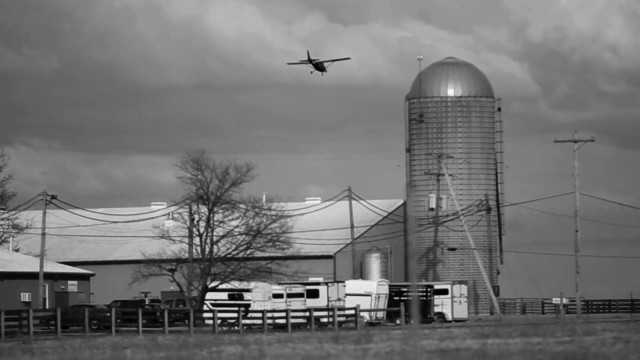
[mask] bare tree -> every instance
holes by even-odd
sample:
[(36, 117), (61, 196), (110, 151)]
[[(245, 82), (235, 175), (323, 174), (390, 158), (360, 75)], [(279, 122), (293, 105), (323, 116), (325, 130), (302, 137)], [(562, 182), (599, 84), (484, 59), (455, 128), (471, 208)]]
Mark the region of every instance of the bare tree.
[(245, 197), (241, 193), (244, 185), (255, 179), (253, 164), (228, 161), (215, 161), (202, 151), (186, 153), (176, 165), (178, 179), (187, 188), (184, 200), (185, 208), (172, 213), (173, 226), (160, 226), (156, 228), (159, 237), (167, 242), (167, 247), (156, 253), (146, 255), (146, 263), (137, 268), (131, 282), (157, 277), (167, 277), (186, 297), (196, 296), (199, 308), (203, 303), (210, 285), (224, 283), (234, 280), (277, 280), (283, 275), (286, 268), (280, 256), (291, 251), (291, 242), (285, 235), (290, 229), (287, 215), (274, 204), (264, 204), (259, 198)]
[[(19, 209), (14, 209), (11, 207), (12, 201), (18, 194), (10, 189), (10, 185), (13, 180), (13, 175), (7, 172), (10, 161), (8, 154), (0, 147), (0, 247), (7, 244), (18, 234), (24, 231), (29, 225), (27, 221), (23, 221), (18, 217)], [(14, 243), (13, 250), (18, 250), (17, 244)]]

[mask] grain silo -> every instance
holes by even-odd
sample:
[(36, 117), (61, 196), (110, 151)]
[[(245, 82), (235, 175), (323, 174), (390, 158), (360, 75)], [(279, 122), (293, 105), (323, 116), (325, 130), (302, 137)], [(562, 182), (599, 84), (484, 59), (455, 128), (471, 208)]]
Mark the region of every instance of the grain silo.
[[(453, 57), (447, 57), (419, 71), (405, 100), (406, 158), (407, 180), (407, 212), (414, 220), (415, 260), (418, 280), (427, 281), (466, 280), (468, 284), (469, 310), (471, 314), (488, 314), (492, 311), (490, 292), (471, 245), (469, 236), (473, 239), (483, 268), (492, 287), (497, 288), (498, 263), (501, 258), (502, 218), (501, 214), (502, 184), (502, 141), (500, 100), (496, 98), (491, 84), (486, 76), (473, 64)], [(453, 197), (454, 192), (461, 211), (457, 211)], [(463, 214), (468, 233), (465, 229), (460, 214)], [(450, 187), (444, 174), (449, 173)]]

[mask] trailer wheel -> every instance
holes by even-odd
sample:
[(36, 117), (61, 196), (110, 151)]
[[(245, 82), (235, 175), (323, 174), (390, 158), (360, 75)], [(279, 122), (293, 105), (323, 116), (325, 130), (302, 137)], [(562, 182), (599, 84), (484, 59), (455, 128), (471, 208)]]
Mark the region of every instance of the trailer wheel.
[(97, 320), (93, 320), (89, 322), (89, 326), (90, 330), (95, 331), (100, 329), (100, 324)]
[(225, 331), (230, 330), (234, 330), (238, 329), (238, 326), (237, 321), (233, 320), (223, 319), (219, 321), (219, 327), (220, 329)]
[(436, 313), (434, 316), (434, 318), (435, 322), (440, 323), (444, 323), (448, 320), (446, 320), (446, 316), (442, 313)]

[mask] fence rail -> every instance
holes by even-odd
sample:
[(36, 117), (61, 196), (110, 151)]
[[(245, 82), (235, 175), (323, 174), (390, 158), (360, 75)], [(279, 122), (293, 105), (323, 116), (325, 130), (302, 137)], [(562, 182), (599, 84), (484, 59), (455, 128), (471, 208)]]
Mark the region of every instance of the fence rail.
[[(393, 317), (402, 319), (399, 324), (403, 326), (406, 322), (400, 314), (405, 314), (405, 307), (402, 303), (400, 307), (381, 309), (361, 309), (357, 307), (258, 310), (234, 309), (207, 310), (179, 309), (162, 309), (153, 316), (142, 309), (112, 309), (107, 313), (103, 312), (98, 314), (87, 309), (77, 319), (66, 318), (60, 309), (48, 309), (0, 310), (0, 341), (16, 336), (55, 336), (60, 337), (66, 334), (82, 334), (99, 333), (115, 335), (126, 332), (137, 332), (141, 335), (145, 332), (151, 332), (168, 334), (172, 332), (187, 332), (192, 334), (195, 330), (215, 333), (232, 331), (239, 332), (260, 330), (264, 332), (285, 330), (291, 332), (298, 327), (313, 331), (322, 328), (332, 328), (335, 332), (340, 328), (353, 328), (357, 331), (367, 323), (363, 314), (372, 314), (367, 318), (372, 318), (377, 314), (398, 313)], [(379, 323), (383, 321), (377, 318), (368, 323)], [(108, 314), (108, 319), (103, 319)]]
[[(569, 299), (562, 310), (559, 302), (549, 298), (500, 298), (499, 302), (501, 313), (507, 315), (554, 315), (563, 310), (565, 314), (575, 314), (577, 306), (575, 299)], [(632, 313), (640, 313), (640, 299), (628, 298), (630, 299), (581, 299), (581, 309), (583, 314), (591, 314)]]

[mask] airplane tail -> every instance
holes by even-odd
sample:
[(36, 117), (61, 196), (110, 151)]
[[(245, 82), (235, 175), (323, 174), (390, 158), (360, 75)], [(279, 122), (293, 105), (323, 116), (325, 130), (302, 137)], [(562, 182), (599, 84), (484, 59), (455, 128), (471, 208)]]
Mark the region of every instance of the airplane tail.
[(309, 50), (307, 50), (307, 57), (308, 61), (312, 61), (312, 58), (311, 58)]

